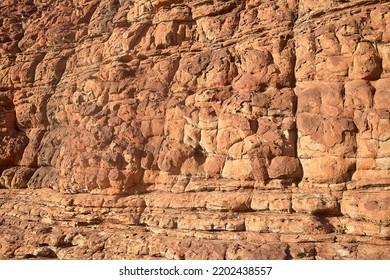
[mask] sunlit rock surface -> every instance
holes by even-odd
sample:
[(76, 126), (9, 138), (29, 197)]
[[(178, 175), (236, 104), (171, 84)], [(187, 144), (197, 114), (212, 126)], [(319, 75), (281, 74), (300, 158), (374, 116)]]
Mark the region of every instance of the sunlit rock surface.
[(178, 0), (2, 0), (0, 4), (0, 259), (50, 258), (73, 259), (390, 259), (390, 1), (280, 0)]

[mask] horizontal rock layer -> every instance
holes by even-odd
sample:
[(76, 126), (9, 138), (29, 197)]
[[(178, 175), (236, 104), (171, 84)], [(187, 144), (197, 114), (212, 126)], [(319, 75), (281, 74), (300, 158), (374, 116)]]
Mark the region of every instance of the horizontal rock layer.
[(46, 258), (71, 259), (390, 259), (390, 1), (276, 0), (173, 1), (169, 0), (65, 0), (61, 1), (29, 0), (18, 1), (2, 0), (0, 6), (0, 259)]

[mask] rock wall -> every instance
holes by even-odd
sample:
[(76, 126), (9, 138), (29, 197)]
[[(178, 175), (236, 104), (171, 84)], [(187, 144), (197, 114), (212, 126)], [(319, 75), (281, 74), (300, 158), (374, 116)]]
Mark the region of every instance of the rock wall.
[(125, 259), (390, 259), (390, 1), (291, 0), (28, 0), (2, 0), (0, 7), (0, 258)]

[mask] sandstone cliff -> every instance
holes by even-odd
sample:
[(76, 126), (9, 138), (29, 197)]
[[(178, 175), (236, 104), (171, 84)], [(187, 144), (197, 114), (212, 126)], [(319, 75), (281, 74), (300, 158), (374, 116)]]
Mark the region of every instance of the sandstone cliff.
[(123, 259), (390, 259), (390, 1), (284, 0), (2, 0), (0, 7), (0, 258)]

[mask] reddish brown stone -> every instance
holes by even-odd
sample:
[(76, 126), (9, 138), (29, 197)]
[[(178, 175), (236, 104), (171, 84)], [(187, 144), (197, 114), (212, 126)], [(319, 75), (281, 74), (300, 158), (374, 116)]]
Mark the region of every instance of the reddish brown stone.
[(272, 159), (270, 166), (268, 171), (270, 178), (300, 178), (302, 174), (300, 164), (298, 159), (291, 157), (279, 156), (281, 157), (276, 157)]
[(374, 259), (389, 259), (389, 252), (390, 116), (389, 90), (390, 60), (390, 8), (387, 1), (240, 0), (210, 1), (137, 0), (61, 0), (0, 0), (0, 259)]

